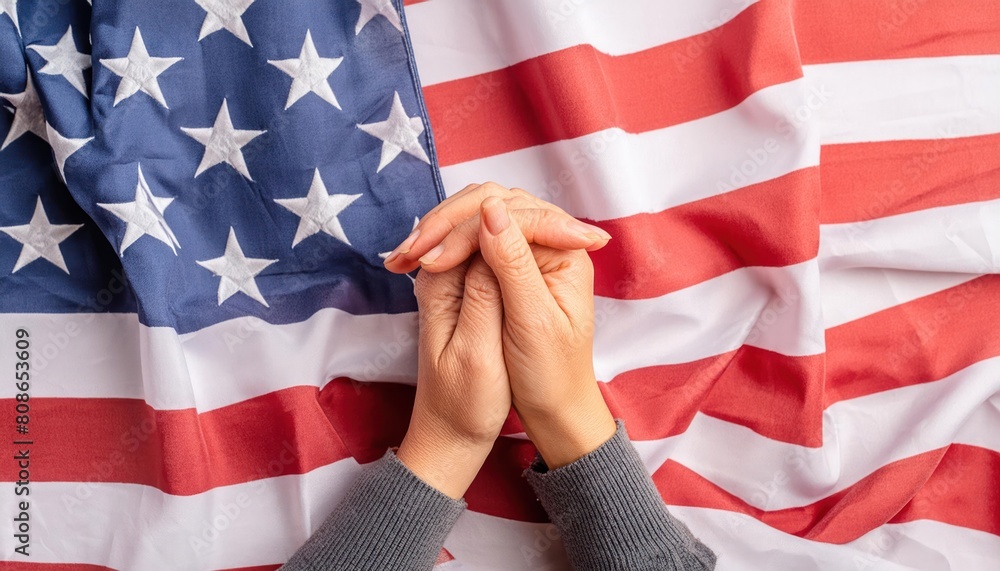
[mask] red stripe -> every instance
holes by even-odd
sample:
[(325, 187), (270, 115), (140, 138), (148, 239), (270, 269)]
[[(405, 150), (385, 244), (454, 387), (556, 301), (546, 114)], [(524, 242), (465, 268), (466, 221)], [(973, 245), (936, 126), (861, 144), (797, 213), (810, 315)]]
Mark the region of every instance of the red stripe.
[(996, 199), (1000, 197), (1000, 135), (975, 136), (975, 137), (832, 145), (822, 146), (821, 165), (822, 193), (821, 222), (827, 224), (863, 221), (936, 207)]
[[(147, 483), (170, 493), (196, 493), (208, 483), (218, 486), (264, 477), (306, 472), (345, 456), (344, 447), (361, 462), (370, 461), (401, 440), (413, 394), (412, 387), (386, 384), (360, 384), (337, 379), (319, 394), (312, 388), (287, 389), (287, 395), (269, 395), (254, 400), (199, 415), (200, 431), (187, 438), (163, 419), (150, 432), (135, 426), (146, 439), (137, 449), (126, 452), (120, 414), (125, 410), (146, 409), (144, 402), (96, 399), (107, 407), (85, 406), (89, 399), (33, 399), (34, 439), (47, 443), (46, 455), (68, 459), (57, 464), (42, 463), (32, 469), (35, 481), (97, 481)], [(536, 454), (531, 442), (501, 437), (467, 495), (471, 510), (521, 521), (544, 521), (544, 513), (520, 474)], [(881, 489), (870, 490), (864, 483), (814, 505), (813, 511), (825, 506), (821, 513), (770, 515), (763, 521), (791, 533), (812, 534), (809, 538), (837, 542), (841, 536), (822, 530), (823, 515), (851, 497), (879, 515), (885, 510)], [(719, 503), (725, 495), (692, 473), (693, 483), (684, 479), (684, 468), (680, 474), (669, 472), (670, 490), (682, 489), (694, 496), (667, 497), (670, 503), (729, 509), (748, 513), (746, 506)], [(908, 472), (888, 471), (884, 468), (866, 480), (890, 481), (899, 490), (915, 492), (914, 483), (905, 477)], [(198, 458), (189, 442), (202, 437), (213, 452), (211, 459)], [(656, 391), (665, 397), (651, 405), (660, 415), (676, 407), (665, 400), (676, 393)], [(288, 428), (288, 419), (277, 422), (271, 410), (295, 411), (295, 428)], [(625, 416), (635, 438), (642, 438), (642, 424)], [(781, 402), (759, 408), (777, 412)], [(285, 439), (293, 439), (292, 453), (286, 453)], [(166, 459), (161, 465), (149, 460), (161, 456)], [(339, 424), (326, 424), (323, 419), (338, 419)], [(58, 426), (74, 426), (74, 431), (62, 431)], [(12, 475), (7, 468), (3, 478), (9, 482)], [(852, 517), (836, 518), (838, 525)], [(894, 470), (905, 464), (895, 463), (890, 469)], [(941, 520), (941, 514), (925, 516)], [(132, 413), (133, 421), (144, 416)], [(660, 471), (678, 470), (667, 466)], [(116, 448), (121, 458), (112, 456)]]
[[(884, 524), (927, 519), (1000, 535), (1000, 524), (995, 515), (1000, 509), (1000, 491), (995, 484), (1000, 478), (1000, 453), (968, 445), (954, 445), (914, 456), (884, 466), (852, 486), (807, 506), (771, 511), (760, 510), (676, 462), (668, 461), (653, 474), (653, 480), (667, 504), (725, 510), (748, 515), (784, 532), (815, 541), (839, 544), (849, 542)], [(534, 452), (530, 442), (501, 438), (467, 495), (470, 510), (520, 521), (545, 521), (545, 515), (521, 476), (521, 472)], [(760, 491), (754, 502), (763, 503), (779, 487), (794, 479), (803, 464), (791, 457), (787, 464), (776, 472), (774, 481)], [(112, 571), (107, 568), (91, 566), (38, 566), (42, 571)], [(738, 534), (742, 520), (732, 519), (733, 533)], [(263, 571), (273, 566), (251, 568)]]
[(781, 267), (816, 258), (819, 244), (817, 217), (820, 189), (819, 168), (808, 168), (768, 181), (676, 207), (654, 214), (638, 214), (620, 219), (592, 222), (608, 231), (614, 238), (604, 249), (591, 253), (595, 266), (595, 294), (622, 299), (652, 298), (697, 284), (737, 269), (749, 266)]
[[(135, 399), (33, 398), (31, 437), (46, 444), (46, 454), (62, 459), (59, 463), (42, 463), (32, 468), (35, 481), (101, 481), (145, 484), (179, 496), (280, 474), (301, 474), (350, 456), (365, 464), (378, 458), (390, 446), (398, 445), (406, 430), (413, 397), (413, 387), (391, 384), (364, 384), (338, 378), (319, 391), (312, 387), (293, 387), (199, 414), (192, 409), (159, 411)], [(821, 445), (821, 410), (833, 402), (942, 378), (983, 359), (1000, 355), (1000, 338), (991, 334), (1000, 318), (1000, 276), (988, 276), (827, 331), (826, 386), (823, 382), (824, 357), (789, 357), (748, 346), (729, 354), (685, 364), (646, 368), (621, 374), (604, 387), (606, 397), (616, 415), (626, 420), (635, 439), (659, 439), (684, 431), (697, 407), (707, 414), (745, 426), (769, 438), (809, 446)], [(8, 399), (0, 404), (0, 422), (13, 423), (14, 403)], [(0, 467), (2, 481), (16, 480), (13, 463)], [(505, 432), (521, 430), (514, 421)], [(883, 357), (873, 362), (872, 353)]]
[[(293, 387), (199, 414), (192, 409), (160, 411), (137, 399), (32, 398), (32, 438), (46, 444), (46, 453), (62, 461), (32, 466), (34, 481), (127, 482), (151, 486), (173, 495), (191, 495), (215, 488), (283, 474), (301, 474), (351, 456), (363, 464), (378, 459), (389, 447), (399, 445), (406, 430), (413, 401), (413, 387), (387, 383), (367, 384), (337, 378), (320, 391), (312, 387)], [(820, 445), (820, 412), (814, 392), (821, 385), (808, 379), (821, 374), (822, 357), (793, 358), (746, 346), (738, 352), (682, 365), (652, 367), (620, 375), (602, 389), (614, 413), (627, 421), (634, 439), (659, 439), (685, 430), (698, 405), (708, 414), (745, 425), (769, 437), (812, 446)], [(525, 466), (535, 452), (529, 447), (495, 454), (514, 454), (497, 459), (498, 466), (516, 457)], [(0, 422), (12, 422), (13, 401), (0, 401)], [(13, 463), (0, 466), (0, 481), (16, 481)], [(509, 434), (523, 431), (514, 414), (502, 432)], [(494, 482), (492, 488), (503, 488), (503, 482)]]
[(990, 54), (1000, 53), (1000, 13), (994, 0), (913, 0), (909, 2), (852, 2), (847, 10), (842, 0), (811, 0), (793, 3), (795, 29), (804, 64), (883, 59)]
[(548, 521), (547, 515), (522, 474), (536, 456), (536, 450), (531, 441), (506, 437), (501, 437), (495, 443), (489, 456), (464, 497), (471, 511), (519, 521), (542, 522)]
[(989, 275), (827, 330), (826, 334), (827, 356), (826, 396), (827, 404), (868, 394), (941, 379), (984, 359), (1000, 355), (1000, 337), (995, 333), (1000, 319), (1000, 275)]
[[(667, 504), (718, 509), (745, 514), (786, 533), (816, 541), (838, 544), (847, 543), (886, 523), (927, 519), (1000, 534), (996, 511), (1000, 504), (1000, 489), (995, 485), (1000, 479), (1000, 455), (990, 450), (957, 444), (888, 464), (852, 486), (808, 506), (771, 511), (764, 511), (727, 492), (678, 463), (669, 461), (653, 474), (653, 479)], [(796, 477), (796, 472), (802, 464), (793, 458), (776, 472), (774, 480), (759, 492), (754, 503), (764, 503), (776, 490)], [(737, 537), (742, 520), (733, 518), (731, 530)]]
[[(737, 351), (682, 364), (649, 367), (621, 373), (603, 388), (605, 397), (615, 415), (626, 420), (631, 436), (637, 440), (656, 440), (684, 432), (697, 410), (714, 417), (738, 424), (772, 439), (810, 447), (822, 446), (822, 412), (833, 403), (892, 389), (939, 380), (980, 361), (1000, 355), (1000, 338), (994, 334), (1000, 315), (1000, 276), (991, 275), (909, 302), (826, 331), (827, 354), (807, 357), (792, 357), (745, 345)], [(775, 303), (795, 303), (799, 300), (779, 300)]]
[(980, 530), (1000, 536), (1000, 454), (988, 449), (966, 445), (953, 444), (948, 449), (941, 462), (928, 480), (914, 495), (910, 502), (891, 519), (892, 524), (925, 519), (939, 521), (958, 526)]
[[(370, 399), (350, 399), (355, 408), (332, 406), (323, 402), (327, 395), (353, 392), (353, 382), (333, 381), (323, 395), (312, 387), (292, 387), (198, 415), (194, 409), (174, 410), (154, 410), (143, 401), (132, 399), (111, 399), (32, 398), (31, 403), (31, 436), (35, 442), (45, 442), (45, 454), (61, 461), (33, 463), (31, 475), (34, 481), (73, 481), (126, 482), (151, 486), (170, 494), (190, 495), (218, 487), (284, 474), (300, 474), (353, 455), (363, 462), (374, 460), (391, 445), (398, 444), (405, 430), (412, 401), (412, 389), (394, 385), (393, 390), (379, 392), (395, 415), (374, 418), (365, 417)], [(17, 480), (13, 462), (0, 467), (2, 481)], [(359, 446), (358, 437), (367, 430), (364, 446)], [(346, 423), (351, 429), (343, 435), (337, 431)], [(392, 406), (401, 392), (404, 403)], [(3, 402), (13, 411), (13, 400)], [(1, 416), (13, 423), (6, 410)]]
[(684, 364), (651, 367), (630, 371), (617, 376), (612, 382), (602, 386), (605, 398), (614, 415), (625, 420), (631, 438), (635, 440), (657, 440), (685, 432), (697, 411), (746, 427), (768, 438), (805, 446), (818, 447), (822, 445), (823, 356), (791, 357), (744, 345), (737, 351)]
[[(32, 438), (46, 443), (46, 454), (62, 460), (33, 466), (32, 477), (37, 481), (88, 481), (125, 482), (148, 485), (180, 496), (281, 474), (301, 474), (350, 456), (365, 464), (378, 458), (391, 446), (398, 445), (406, 430), (413, 399), (413, 387), (391, 384), (365, 384), (337, 378), (320, 391), (312, 387), (292, 387), (197, 415), (193, 409), (159, 411), (136, 399), (32, 398)], [(903, 386), (937, 380), (983, 359), (1000, 354), (1000, 338), (991, 334), (1000, 318), (1000, 276), (988, 276), (829, 330), (825, 360), (827, 384), (823, 384), (824, 357), (789, 357), (747, 346), (736, 352), (681, 365), (651, 367), (618, 375), (603, 390), (615, 414), (626, 420), (635, 439), (660, 439), (686, 429), (697, 407), (705, 413), (747, 427), (769, 438), (809, 446), (820, 446), (822, 409), (830, 403)], [(13, 423), (14, 403), (8, 399), (0, 403), (0, 423)], [(484, 511), (504, 510), (503, 499), (491, 499), (483, 493)], [(14, 464), (0, 465), (0, 480), (15, 481)], [(526, 463), (533, 452), (528, 448), (504, 452)], [(516, 422), (509, 422), (505, 433), (520, 431)], [(491, 486), (499, 490), (505, 484), (496, 481)]]
[(426, 87), (424, 91), (429, 116), (433, 126), (440, 165), (444, 166), (618, 127), (635, 134), (708, 116), (732, 107), (760, 89), (802, 77), (787, 0), (762, 0), (715, 30), (633, 54), (611, 57), (586, 44), (535, 57), (501, 70)]

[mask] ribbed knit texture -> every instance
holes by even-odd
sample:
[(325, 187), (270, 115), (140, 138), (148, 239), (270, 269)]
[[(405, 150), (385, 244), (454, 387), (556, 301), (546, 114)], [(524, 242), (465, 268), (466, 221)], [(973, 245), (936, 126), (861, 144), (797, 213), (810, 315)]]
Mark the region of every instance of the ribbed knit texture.
[(390, 451), (382, 458), (365, 469), (337, 508), (307, 542), (279, 571), (407, 571), (428, 570), (432, 568), (447, 535), (467, 505), (464, 501), (452, 499), (420, 480)]
[(570, 464), (550, 471), (540, 458), (524, 473), (549, 516), (561, 534), (571, 564), (575, 570), (621, 570), (636, 571), (669, 570), (714, 570), (716, 559), (714, 553), (694, 537), (684, 524), (670, 515), (629, 438), (622, 422), (617, 420), (618, 429), (612, 438), (593, 452)]

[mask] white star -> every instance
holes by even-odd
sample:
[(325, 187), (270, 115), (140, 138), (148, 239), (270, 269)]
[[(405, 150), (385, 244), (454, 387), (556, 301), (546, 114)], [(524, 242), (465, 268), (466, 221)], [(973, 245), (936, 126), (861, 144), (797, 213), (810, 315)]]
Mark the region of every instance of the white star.
[(340, 240), (350, 246), (350, 243), (337, 216), (349, 205), (359, 198), (362, 194), (329, 194), (320, 176), (319, 170), (315, 169), (314, 177), (306, 197), (289, 199), (274, 199), (277, 203), (300, 217), (300, 221), (293, 241), (292, 248), (296, 246), (303, 240), (321, 231)]
[(19, 226), (0, 227), (0, 231), (5, 233), (22, 244), (22, 249), (11, 273), (17, 272), (28, 264), (40, 258), (44, 258), (58, 267), (68, 274), (69, 272), (60, 249), (60, 243), (84, 225), (80, 224), (67, 224), (59, 225), (50, 223), (39, 196), (32, 218), (28, 224)]
[(398, 30), (402, 33), (402, 26), (399, 16), (394, 7), (391, 0), (357, 0), (361, 7), (359, 18), (356, 25), (356, 35), (359, 35), (364, 26), (378, 15), (382, 15)]
[(19, 35), (20, 34), (18, 17), (17, 12), (17, 0), (0, 0), (0, 15), (5, 13), (9, 15)]
[(173, 201), (174, 197), (160, 197), (153, 195), (149, 186), (143, 175), (140, 164), (138, 168), (138, 181), (135, 192), (135, 198), (133, 202), (107, 204), (98, 202), (97, 206), (109, 211), (127, 224), (125, 232), (120, 245), (120, 255), (124, 254), (125, 250), (143, 236), (148, 235), (168, 245), (175, 254), (180, 246), (175, 236), (165, 221), (163, 212)]
[(150, 57), (139, 28), (137, 27), (134, 33), (129, 52), (124, 58), (101, 59), (100, 63), (117, 75), (121, 77), (116, 93), (114, 104), (116, 106), (122, 101), (141, 91), (146, 94), (165, 107), (168, 107), (161, 90), (157, 79), (159, 75), (183, 58), (179, 57)]
[(269, 60), (267, 61), (293, 78), (285, 108), (286, 110), (309, 92), (315, 93), (321, 98), (338, 109), (341, 108), (327, 79), (341, 63), (344, 58), (323, 58), (319, 56), (311, 37), (311, 32), (308, 30), (298, 58), (282, 60)]
[(88, 98), (83, 70), (91, 68), (91, 58), (89, 54), (84, 54), (77, 51), (76, 44), (72, 34), (72, 27), (70, 26), (57, 44), (51, 46), (33, 45), (27, 46), (48, 62), (37, 72), (49, 75), (61, 75), (84, 96)]
[(206, 147), (203, 157), (195, 174), (196, 177), (209, 168), (224, 162), (234, 168), (247, 179), (252, 181), (241, 149), (256, 137), (267, 131), (261, 130), (242, 130), (234, 128), (228, 109), (228, 102), (224, 99), (213, 126), (209, 128), (180, 128), (183, 132)]
[(391, 162), (403, 151), (429, 164), (429, 160), (418, 138), (424, 129), (423, 120), (419, 117), (408, 117), (400, 100), (399, 93), (395, 92), (391, 110), (387, 120), (374, 123), (356, 125), (363, 131), (383, 141), (380, 163), (376, 172), (380, 171)]
[(32, 132), (44, 140), (47, 140), (43, 111), (41, 103), (35, 90), (30, 72), (28, 71), (25, 90), (18, 94), (8, 94), (0, 93), (0, 97), (6, 99), (15, 109), (13, 122), (5, 140), (0, 147), (1, 151), (25, 133)]
[(84, 138), (68, 138), (64, 137), (49, 124), (46, 124), (48, 139), (53, 151), (59, 171), (65, 182), (65, 164), (67, 159), (85, 145), (94, 139), (94, 137)]
[(249, 46), (253, 47), (242, 18), (243, 13), (252, 5), (255, 0), (195, 0), (195, 2), (207, 12), (206, 17), (200, 30), (199, 41), (219, 30), (226, 29)]
[(197, 263), (221, 278), (218, 291), (218, 305), (222, 303), (237, 292), (242, 292), (267, 307), (269, 306), (258, 288), (254, 278), (266, 268), (278, 260), (247, 258), (244, 254), (237, 240), (234, 229), (231, 227), (224, 256), (206, 261), (197, 261)]

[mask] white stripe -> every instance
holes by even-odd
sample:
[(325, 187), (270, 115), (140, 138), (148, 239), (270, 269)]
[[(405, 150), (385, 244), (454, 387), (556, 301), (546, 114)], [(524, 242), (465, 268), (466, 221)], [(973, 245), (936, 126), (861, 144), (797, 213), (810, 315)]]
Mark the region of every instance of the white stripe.
[(581, 44), (590, 44), (603, 53), (617, 55), (637, 52), (708, 31), (724, 24), (757, 0), (704, 0), (697, 2), (682, 0), (631, 0), (627, 9), (623, 9), (619, 0), (435, 0), (407, 6), (406, 16), (421, 81), (426, 86), (498, 70), (528, 59)]
[[(131, 484), (34, 482), (31, 487), (36, 562), (90, 562), (122, 569), (200, 569), (267, 564), (282, 561), (321, 524), (360, 469), (351, 458), (299, 475), (281, 475), (281, 467), (292, 461), (278, 456), (267, 469), (277, 477), (212, 489), (192, 496), (172, 496), (150, 487)], [(746, 500), (773, 509), (809, 504), (841, 489), (889, 461), (941, 447), (952, 441), (983, 445), (987, 442), (969, 442), (971, 434), (1000, 434), (996, 392), (1000, 387), (1000, 357), (947, 379), (834, 404), (824, 415), (826, 434), (824, 448), (815, 451), (766, 439), (748, 430), (700, 415), (682, 436), (636, 444), (651, 472), (670, 457)], [(464, 563), (483, 568), (469, 555), (480, 548), (498, 557), (500, 552), (517, 552), (519, 544), (487, 533), (466, 519), (458, 524), (446, 547)], [(0, 486), (0, 510), (13, 515), (17, 499), (8, 482)], [(540, 526), (526, 526), (519, 533), (520, 541), (534, 541)], [(753, 541), (729, 541), (724, 549), (746, 549), (759, 544)], [(769, 500), (754, 502), (766, 489)], [(10, 541), (10, 532), (2, 531), (3, 542)], [(73, 538), (68, 543), (45, 538)]]
[[(989, 533), (930, 520), (883, 525), (855, 541), (842, 545), (820, 543), (785, 534), (745, 515), (725, 512), (675, 506), (671, 511), (687, 522), (694, 533), (719, 550), (722, 555), (716, 571), (743, 571), (749, 569), (843, 569), (882, 571), (952, 571), (960, 569), (988, 569), (1000, 555), (1000, 538)], [(723, 529), (723, 521), (728, 522), (728, 528), (739, 530), (733, 535), (725, 536), (712, 531)], [(809, 565), (810, 560), (816, 562), (815, 568)]]
[[(33, 341), (34, 397), (112, 397), (144, 399), (152, 408), (211, 410), (291, 386), (324, 386), (329, 379), (344, 376), (364, 381), (414, 382), (416, 367), (416, 314), (356, 316), (328, 308), (301, 323), (274, 325), (250, 317), (227, 321), (180, 337), (169, 328), (149, 328), (138, 324), (134, 314), (32, 314), (19, 316), (17, 323), (30, 329)], [(595, 299), (595, 369), (600, 378), (608, 380), (625, 371), (645, 366), (686, 362), (733, 350), (746, 343), (788, 355), (810, 355), (824, 352), (819, 297), (808, 294), (819, 286), (816, 260), (783, 268), (745, 268), (651, 300)], [(0, 366), (13, 371), (13, 352), (0, 352)], [(17, 389), (13, 383), (0, 384), (0, 398), (12, 398)], [(643, 344), (635, 344), (633, 331), (643, 331)]]
[[(884, 525), (854, 541), (841, 545), (811, 541), (781, 532), (749, 516), (720, 510), (690, 507), (670, 506), (671, 513), (686, 524), (697, 537), (718, 554), (717, 571), (775, 570), (942, 571), (991, 569), (1000, 555), (1000, 537), (979, 531), (932, 521), (921, 521)], [(461, 518), (446, 543), (446, 548), (469, 568), (511, 571), (563, 569), (564, 548), (558, 532), (552, 525), (519, 522), (466, 511)]]
[[(91, 483), (31, 482), (31, 559), (38, 563), (85, 563), (108, 566), (121, 571), (204, 570), (284, 563), (324, 520), (362, 469), (353, 459), (346, 459), (302, 475), (287, 475), (219, 488), (192, 496), (171, 496), (146, 486), (116, 483)], [(5, 483), (0, 486), (0, 505), (4, 514), (17, 514), (13, 484)], [(12, 515), (2, 525), (3, 558), (12, 556)]]
[(746, 267), (658, 298), (639, 300), (616, 300), (598, 297), (595, 301), (595, 369), (599, 379), (608, 380), (623, 372), (655, 365), (683, 363), (728, 352), (747, 344), (791, 356), (816, 355), (824, 352), (824, 335), (818, 291), (820, 275), (813, 260), (781, 268)]
[(505, 185), (520, 187), (557, 204), (575, 216), (596, 220), (613, 219), (640, 213), (652, 213), (772, 179), (803, 168), (819, 165), (819, 134), (812, 121), (798, 121), (796, 113), (818, 104), (801, 79), (761, 89), (733, 108), (701, 119), (636, 135), (613, 129), (441, 168), (447, 193), (456, 193), (472, 181), (492, 180)]
[[(143, 399), (154, 408), (164, 410), (194, 408), (202, 412), (292, 386), (309, 385), (320, 387), (333, 378), (344, 376), (365, 381), (411, 381), (415, 377), (416, 313), (356, 316), (336, 309), (322, 309), (304, 322), (274, 325), (249, 316), (216, 324), (196, 332), (179, 335), (171, 328), (140, 326), (136, 314), (27, 314), (4, 318), (13, 326), (26, 327), (32, 335), (32, 397), (109, 397)], [(12, 370), (14, 356), (9, 351), (0, 353), (0, 365)], [(0, 398), (12, 398), (16, 391), (13, 383), (3, 383)]]
[(931, 294), (937, 293), (975, 279), (980, 276), (961, 273), (945, 273), (933, 271), (917, 271), (876, 268), (844, 268), (824, 270), (820, 273), (824, 326), (828, 329)]
[[(559, 205), (575, 216), (603, 220), (659, 211), (774, 178), (819, 163), (819, 139), (825, 144), (891, 140), (953, 138), (1000, 132), (1000, 99), (989, 95), (1000, 92), (1000, 56), (965, 56), (828, 64), (806, 67), (807, 78), (759, 90), (734, 108), (701, 119), (636, 135), (613, 129), (441, 168), (447, 192), (455, 193), (472, 181), (494, 180), (508, 186), (518, 186)], [(773, 138), (779, 151), (768, 152), (764, 142)], [(960, 83), (951, 76), (965, 77)]]
[(1000, 430), (996, 427), (1000, 427), (1000, 392), (997, 392), (965, 422), (956, 438), (955, 442), (997, 451), (1000, 451)]
[(820, 229), (820, 265), (824, 273), (830, 270), (859, 267), (876, 268), (889, 268), (914, 271), (979, 274), (1000, 273), (1000, 200), (938, 207), (861, 222), (822, 225)]
[(849, 487), (889, 463), (959, 442), (985, 447), (999, 452), (998, 439), (978, 435), (984, 430), (1000, 432), (1000, 416), (996, 412), (997, 395), (1000, 390), (1000, 356), (977, 363), (942, 380), (886, 391), (835, 403), (823, 411), (823, 447), (808, 448), (765, 438), (747, 428), (698, 413), (684, 434), (657, 441), (639, 441), (635, 443), (651, 472), (668, 459), (678, 462), (753, 506), (770, 511), (809, 505)]
[(921, 139), (940, 139), (1000, 133), (1000, 55), (982, 55), (882, 60), (825, 64), (804, 66), (803, 71), (807, 81), (829, 93), (829, 103), (818, 108), (818, 117), (822, 125), (822, 144)]

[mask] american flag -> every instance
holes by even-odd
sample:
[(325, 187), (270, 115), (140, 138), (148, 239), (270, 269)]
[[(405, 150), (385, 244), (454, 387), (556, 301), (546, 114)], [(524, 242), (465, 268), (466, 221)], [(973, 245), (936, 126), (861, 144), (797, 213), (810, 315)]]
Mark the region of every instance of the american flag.
[[(1000, 229), (1000, 8), (994, 0), (700, 0), (427, 0), (402, 3), (385, 0), (97, 0), (0, 0), (0, 193), (1, 431), (6, 442), (31, 441), (30, 483), (22, 486), (13, 443), (0, 464), (3, 561), (16, 570), (275, 569), (317, 528), (365, 464), (402, 439), (414, 394), (416, 327), (411, 281), (381, 269), (381, 259), (432, 205), (471, 182), (493, 181), (526, 189), (613, 233), (611, 245), (592, 255), (597, 269), (595, 367), (613, 414), (623, 419), (669, 509), (719, 555), (718, 569), (992, 570), (1000, 558)], [(565, 565), (557, 535), (519, 474), (535, 452), (513, 417), (466, 497), (470, 506), (444, 545), (440, 569), (560, 569)], [(17, 332), (30, 332), (30, 422), (18, 433)], [(30, 486), (30, 559), (15, 553), (19, 487)]]

